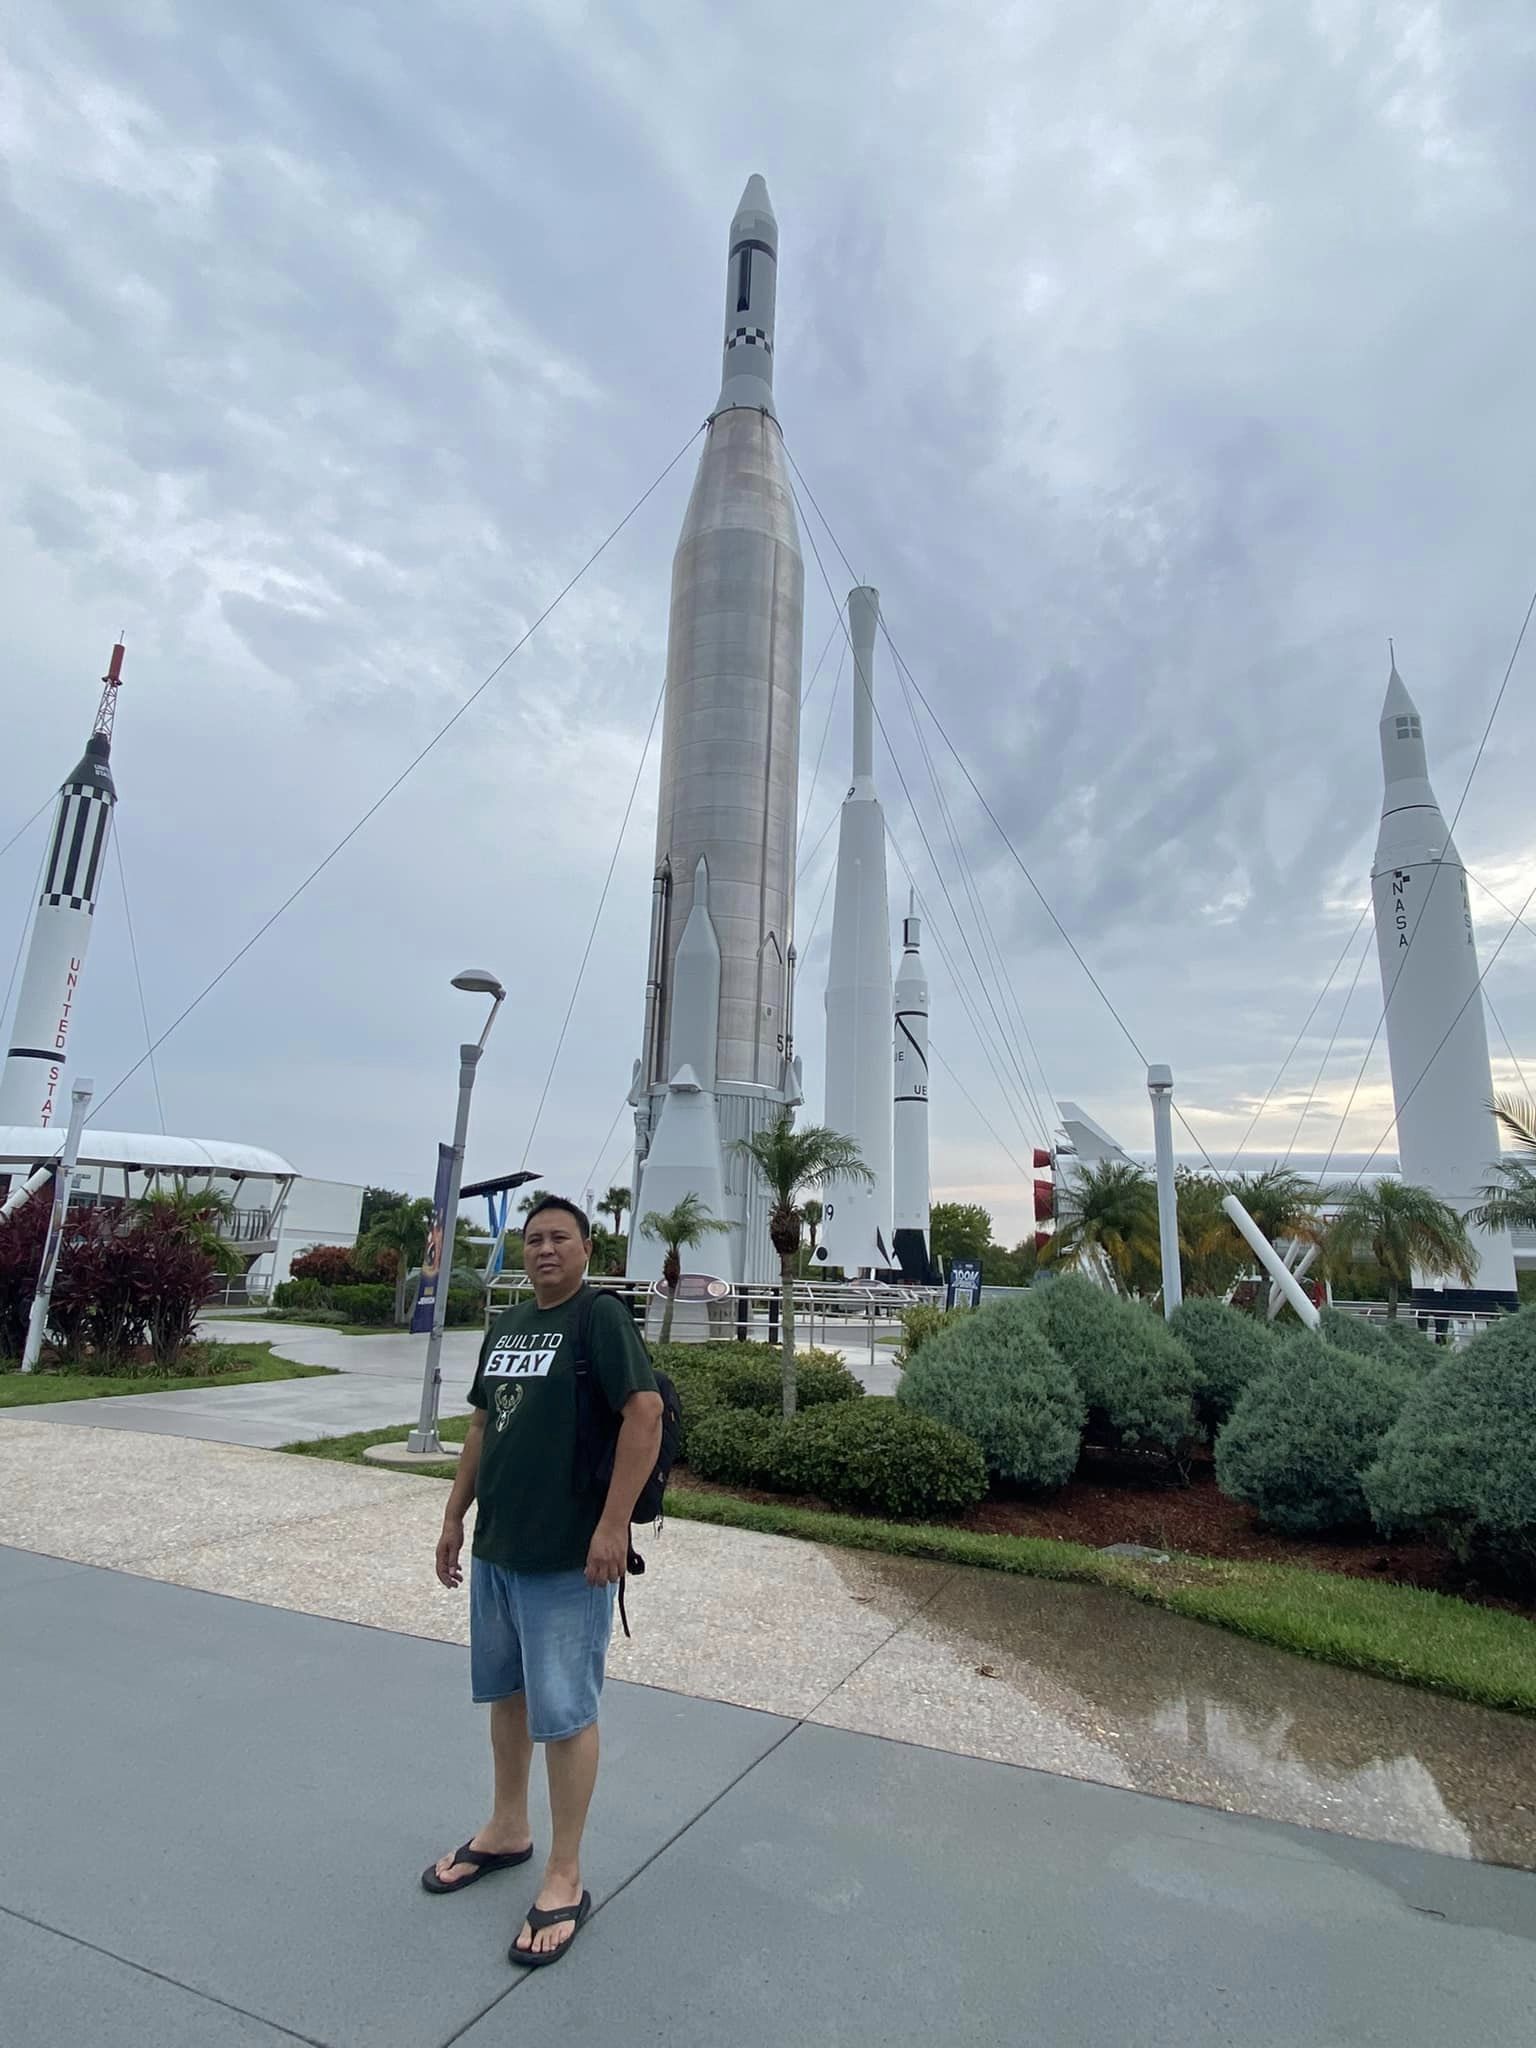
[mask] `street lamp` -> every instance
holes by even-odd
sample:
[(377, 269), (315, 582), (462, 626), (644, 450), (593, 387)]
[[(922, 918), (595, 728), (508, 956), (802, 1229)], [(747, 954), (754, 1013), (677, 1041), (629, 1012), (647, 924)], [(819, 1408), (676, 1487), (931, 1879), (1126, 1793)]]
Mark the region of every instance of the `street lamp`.
[(1149, 1065), (1146, 1079), (1153, 1112), (1164, 1316), (1170, 1319), (1182, 1300), (1182, 1289), (1177, 1220), (1177, 1195), (1172, 1132), (1173, 1075), (1166, 1064)]
[(417, 1427), (408, 1438), (407, 1451), (420, 1455), (444, 1455), (438, 1429), (441, 1378), (440, 1357), (451, 1276), (455, 1233), (472, 1092), (476, 1070), (506, 992), (499, 980), (485, 969), (467, 969), (453, 977), (452, 986), (462, 991), (491, 996), (492, 1004), (478, 1042), (460, 1046), (459, 1093), (439, 1258), (439, 1275), (425, 1360), (421, 1404)]

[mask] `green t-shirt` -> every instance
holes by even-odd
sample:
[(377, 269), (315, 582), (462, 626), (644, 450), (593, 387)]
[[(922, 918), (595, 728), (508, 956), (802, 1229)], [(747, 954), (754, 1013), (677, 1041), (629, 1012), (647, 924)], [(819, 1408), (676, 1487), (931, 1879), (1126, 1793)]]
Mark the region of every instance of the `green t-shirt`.
[[(548, 1311), (529, 1300), (500, 1314), (487, 1333), (468, 1400), (487, 1413), (478, 1478), (473, 1555), (522, 1572), (582, 1569), (604, 1504), (598, 1493), (578, 1491), (576, 1481), (577, 1396), (575, 1362), (579, 1308), (583, 1291)], [(587, 1337), (595, 1406), (619, 1414), (631, 1393), (657, 1390), (649, 1358), (626, 1307), (614, 1296), (596, 1292), (590, 1306)]]

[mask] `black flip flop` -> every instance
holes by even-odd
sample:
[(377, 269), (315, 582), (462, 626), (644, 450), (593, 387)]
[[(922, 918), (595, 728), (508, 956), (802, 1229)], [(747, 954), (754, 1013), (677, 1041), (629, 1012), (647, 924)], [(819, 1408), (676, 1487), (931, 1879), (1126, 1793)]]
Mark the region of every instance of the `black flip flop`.
[(560, 1960), (573, 1945), (576, 1937), (592, 1910), (591, 1892), (584, 1891), (578, 1904), (569, 1908), (549, 1909), (530, 1908), (524, 1917), (532, 1933), (566, 1922), (573, 1922), (573, 1930), (570, 1936), (556, 1948), (542, 1952), (519, 1949), (515, 1936), (507, 1955), (511, 1963), (526, 1968), (537, 1968), (551, 1965)]
[(532, 1859), (533, 1847), (514, 1854), (496, 1854), (477, 1850), (467, 1843), (454, 1853), (452, 1864), (469, 1864), (474, 1866), (470, 1874), (451, 1881), (445, 1881), (438, 1877), (436, 1862), (430, 1865), (422, 1872), (421, 1883), (426, 1892), (439, 1895), (458, 1892), (476, 1883), (484, 1876), (496, 1871), (521, 1865)]

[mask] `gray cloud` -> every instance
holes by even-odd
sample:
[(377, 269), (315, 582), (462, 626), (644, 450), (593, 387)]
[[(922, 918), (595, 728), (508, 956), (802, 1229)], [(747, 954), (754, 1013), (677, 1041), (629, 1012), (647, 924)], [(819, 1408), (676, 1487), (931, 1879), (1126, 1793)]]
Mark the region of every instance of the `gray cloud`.
[[(6, 275), (1, 587), (13, 636), (0, 820), (27, 816), (79, 746), (104, 648), (126, 623), (131, 653), (118, 742), (123, 840), (153, 1018), (166, 1021), (326, 852), (528, 625), (698, 423), (713, 394), (721, 237), (746, 172), (767, 172), (784, 230), (780, 391), (789, 443), (857, 574), (881, 585), (891, 632), (1029, 866), (1146, 1049), (1173, 1062), (1213, 1141), (1241, 1134), (1358, 911), (1375, 823), (1377, 714), (1388, 631), (1423, 708), (1447, 806), (1459, 791), (1530, 585), (1528, 266), (1536, 33), (1522, 5), (1275, 8), (1095, 4), (1046, 17), (987, 7), (783, 8), (775, 56), (719, 9), (610, 7), (233, 8), (165, 0), (134, 13), (31, 8), (0, 76)], [(477, 1113), (485, 1164), (517, 1164), (662, 675), (669, 556), (692, 468), (689, 459), (401, 791), (163, 1051), (167, 1110), (179, 1124), (277, 1144), (314, 1173), (424, 1180), (445, 1117), (461, 957), (485, 954), (516, 987)], [(951, 765), (940, 778), (1051, 1082), (1139, 1142), (1146, 1119), (1135, 1061)], [(621, 1101), (638, 1032), (655, 764), (647, 773), (533, 1163), (578, 1182)], [(1459, 833), (1471, 867), (1523, 897), (1532, 730), (1513, 691)], [(81, 1047), (103, 1076), (123, 1071), (142, 1043), (122, 923), (103, 914)], [(914, 801), (957, 903), (966, 900), (891, 662), (881, 708)], [(939, 1120), (944, 1185), (1006, 1187), (1011, 1170), (974, 1114), (952, 1098)], [(1023, 1143), (942, 973), (933, 1028), (993, 1124)], [(1489, 984), (1522, 1060), (1536, 970), (1518, 933)], [(1374, 1022), (1369, 966), (1322, 1094), (1336, 1116)], [(798, 1017), (816, 1104), (826, 920), (804, 966)], [(882, 769), (894, 834), (944, 921), (943, 899), (890, 764)], [(807, 814), (819, 833), (845, 772), (846, 695)], [(15, 930), (29, 890), (27, 845), (0, 867), (0, 907)], [(808, 549), (807, 668), (834, 620)], [(128, 1122), (153, 1113), (144, 1076), (113, 1107)], [(803, 877), (807, 937), (832, 840)], [(836, 595), (849, 574), (810, 515)], [(1352, 1136), (1379, 1136), (1380, 1079)], [(807, 778), (825, 711), (806, 717)]]

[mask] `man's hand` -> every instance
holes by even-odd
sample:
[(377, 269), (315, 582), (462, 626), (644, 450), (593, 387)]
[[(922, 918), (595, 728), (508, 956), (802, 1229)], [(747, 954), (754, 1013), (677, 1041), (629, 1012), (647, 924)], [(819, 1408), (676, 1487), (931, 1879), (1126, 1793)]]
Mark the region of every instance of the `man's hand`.
[(615, 1524), (605, 1521), (599, 1523), (590, 1544), (585, 1576), (588, 1583), (594, 1586), (617, 1584), (626, 1574), (629, 1546), (629, 1530), (627, 1524)]
[(460, 1560), (464, 1536), (463, 1517), (445, 1516), (442, 1530), (436, 1547), (435, 1562), (436, 1576), (443, 1586), (450, 1589), (457, 1588), (462, 1582), (463, 1576)]

